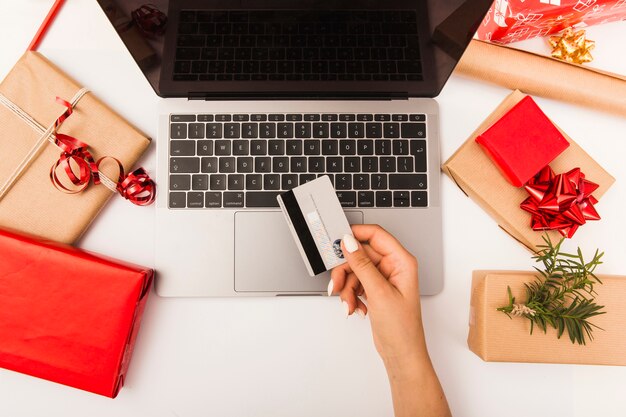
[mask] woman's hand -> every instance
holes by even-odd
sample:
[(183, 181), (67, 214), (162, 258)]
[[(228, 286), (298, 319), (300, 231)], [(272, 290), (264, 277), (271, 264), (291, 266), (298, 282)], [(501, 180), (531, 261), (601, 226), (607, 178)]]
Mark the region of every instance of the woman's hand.
[[(329, 294), (338, 293), (346, 308), (348, 316), (355, 312), (360, 315), (369, 314), (375, 346), (384, 361), (393, 361), (422, 353), (426, 350), (422, 325), (419, 293), (417, 260), (389, 233), (378, 225), (353, 225), (352, 229), (354, 237), (346, 235), (342, 241), (342, 247), (347, 263), (333, 269), (331, 276), (332, 280), (329, 286)], [(360, 294), (366, 299), (367, 305), (359, 298)]]
[[(450, 417), (450, 411), (443, 391), (432, 365), (428, 354), (423, 331), (419, 293), (417, 260), (391, 235), (378, 225), (353, 225), (352, 229), (354, 237), (346, 235), (342, 241), (342, 249), (347, 263), (333, 269), (329, 286), (329, 294), (338, 293), (349, 315), (356, 312), (364, 317), (369, 313), (375, 346), (384, 362), (389, 378), (396, 417)], [(367, 305), (361, 300), (360, 295), (366, 299)]]

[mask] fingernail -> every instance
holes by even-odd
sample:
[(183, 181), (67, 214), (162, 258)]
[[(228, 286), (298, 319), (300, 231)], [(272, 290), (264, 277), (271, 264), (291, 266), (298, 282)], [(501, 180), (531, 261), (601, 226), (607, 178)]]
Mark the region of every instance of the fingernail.
[(351, 253), (355, 252), (358, 248), (358, 243), (354, 237), (351, 235), (347, 234), (343, 236), (343, 241), (345, 249), (350, 253)]
[(345, 309), (346, 317), (347, 318), (348, 318), (350, 314), (349, 310), (350, 310), (348, 303), (346, 301), (342, 301), (342, 303)]
[(328, 286), (327, 291), (328, 292), (328, 296), (332, 296), (334, 287), (334, 283), (332, 279), (331, 279)]
[(365, 319), (365, 313), (359, 308), (358, 308), (355, 310), (358, 315), (363, 319)]

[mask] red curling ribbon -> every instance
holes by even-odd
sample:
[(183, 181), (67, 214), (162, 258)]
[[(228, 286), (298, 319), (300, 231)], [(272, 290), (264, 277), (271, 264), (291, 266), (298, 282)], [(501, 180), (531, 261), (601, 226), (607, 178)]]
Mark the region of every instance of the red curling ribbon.
[[(80, 193), (88, 187), (91, 181), (96, 185), (101, 184), (100, 173), (100, 164), (107, 159), (114, 160), (118, 167), (118, 178), (115, 184), (116, 191), (126, 199), (137, 205), (144, 206), (154, 202), (156, 194), (156, 185), (143, 168), (139, 168), (126, 176), (122, 164), (118, 159), (108, 156), (102, 157), (96, 162), (88, 149), (88, 144), (68, 135), (56, 132), (58, 128), (73, 112), (71, 103), (57, 97), (56, 101), (66, 107), (66, 111), (55, 121), (55, 136), (54, 142), (62, 151), (60, 157), (53, 165), (50, 172), (50, 178), (54, 186), (61, 191), (71, 194)], [(70, 188), (63, 184), (57, 173), (59, 167), (61, 167), (74, 187)]]
[(528, 198), (521, 203), (520, 207), (531, 214), (531, 226), (533, 230), (557, 230), (564, 236), (571, 238), (579, 227), (590, 220), (598, 220), (601, 219), (594, 206), (598, 201), (591, 194), (600, 186), (585, 179), (585, 175), (577, 168), (563, 174), (555, 175), (550, 167), (546, 166), (527, 183), (524, 187), (529, 194)]

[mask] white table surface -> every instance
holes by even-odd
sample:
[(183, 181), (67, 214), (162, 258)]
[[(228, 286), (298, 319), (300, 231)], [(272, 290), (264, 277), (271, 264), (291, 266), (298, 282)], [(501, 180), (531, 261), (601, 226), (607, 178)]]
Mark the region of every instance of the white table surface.
[[(152, 294), (147, 306), (125, 386), (114, 400), (13, 372), (0, 369), (0, 416), (113, 416), (188, 417), (195, 416), (330, 417), (339, 416), (380, 417), (393, 415), (385, 371), (372, 345), (368, 321), (355, 317), (345, 320), (338, 298), (315, 297), (236, 299), (165, 299)], [(466, 345), (470, 280), (473, 269), (530, 269), (529, 253), (501, 230), (481, 208), (462, 194), (448, 178), (443, 178), (445, 289), (440, 295), (423, 298), (423, 313), (429, 350), (455, 416), (477, 417), (580, 416), (624, 416), (626, 405), (626, 368), (562, 365), (486, 363), (470, 352)], [(69, 0), (39, 50), (151, 137), (156, 137), (158, 99), (93, 0)], [(626, 119), (559, 102), (537, 98), (545, 112), (618, 180), (598, 206), (603, 220), (583, 226), (568, 246), (580, 245), (589, 251), (598, 247), (606, 251), (602, 273), (626, 274), (623, 258), (626, 248), (626, 218), (623, 207), (626, 202)], [(154, 207), (140, 208), (114, 197), (78, 244), (83, 248), (146, 265), (153, 265), (154, 233)], [(446, 159), (509, 92), (504, 89), (453, 75), (437, 100), (441, 107), (442, 157)], [(23, 52), (53, 0), (0, 0), (0, 77), (4, 77)], [(626, 22), (588, 28), (589, 37), (599, 42), (597, 54), (609, 66), (626, 67), (626, 49), (616, 41), (626, 33)], [(154, 174), (155, 154), (153, 145), (141, 164)], [(605, 44), (621, 49), (621, 53), (609, 54), (599, 48)]]

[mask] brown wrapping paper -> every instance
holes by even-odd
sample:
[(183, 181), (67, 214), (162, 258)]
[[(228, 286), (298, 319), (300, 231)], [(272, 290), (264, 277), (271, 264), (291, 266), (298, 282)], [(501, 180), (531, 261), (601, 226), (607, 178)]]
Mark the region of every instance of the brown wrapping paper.
[(457, 73), (506, 87), (513, 90), (518, 89), (530, 94), (569, 102), (620, 115), (626, 117), (626, 76), (601, 71), (575, 64), (567, 63), (548, 57), (529, 52), (476, 40), (472, 40), (456, 68)]
[(469, 324), (468, 345), (471, 350), (485, 361), (614, 365), (626, 365), (626, 305), (623, 301), (623, 295), (626, 291), (626, 277), (620, 276), (598, 275), (604, 285), (593, 286), (597, 293), (596, 302), (605, 307), (606, 314), (594, 317), (589, 321), (605, 330), (593, 329), (594, 340), (584, 345), (572, 344), (566, 332), (559, 340), (554, 329), (548, 328), (547, 333), (536, 327), (530, 336), (530, 323), (527, 319), (516, 317), (510, 319), (503, 313), (495, 310), (508, 304), (507, 286), (511, 287), (512, 293), (521, 301), (525, 301), (524, 284), (535, 280), (533, 272), (499, 271), (474, 271), (473, 276)]
[[(66, 194), (55, 189), (49, 177), (51, 167), (60, 156), (60, 149), (47, 141), (38, 156), (0, 202), (0, 226), (36, 235), (43, 238), (71, 244), (78, 239), (113, 193), (103, 185), (91, 185), (80, 194)], [(131, 169), (150, 143), (149, 139), (89, 92), (77, 104), (72, 115), (61, 126), (59, 131), (87, 143), (95, 159), (105, 156), (112, 156), (120, 160), (127, 171)], [(69, 101), (81, 87), (44, 57), (36, 52), (27, 52), (17, 63), (0, 85), (0, 92), (46, 128), (60, 116), (65, 109), (54, 101), (57, 96)], [(5, 182), (39, 138), (40, 134), (4, 106), (0, 104), (0, 185)], [(116, 179), (118, 174), (108, 164), (103, 171), (109, 178)]]
[[(470, 137), (442, 166), (443, 171), (460, 187), (462, 191), (478, 204), (498, 223), (500, 227), (534, 253), (538, 250), (537, 245), (543, 244), (542, 236), (545, 232), (533, 231), (530, 225), (531, 215), (518, 206), (528, 195), (524, 189), (512, 186), (501, 173), (496, 165), (476, 142), (476, 138), (523, 98), (525, 94), (515, 91), (503, 101), (500, 105), (476, 130)], [(549, 164), (556, 173), (563, 173), (577, 167), (581, 168), (587, 179), (598, 184), (599, 188), (592, 194), (599, 199), (614, 182), (614, 178), (595, 161), (563, 131), (559, 129), (571, 145)], [(547, 232), (553, 241), (558, 241), (561, 236), (556, 230)], [(601, 200), (597, 206), (601, 217), (602, 213)], [(590, 227), (592, 222), (582, 227)]]

